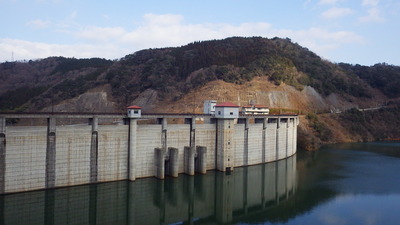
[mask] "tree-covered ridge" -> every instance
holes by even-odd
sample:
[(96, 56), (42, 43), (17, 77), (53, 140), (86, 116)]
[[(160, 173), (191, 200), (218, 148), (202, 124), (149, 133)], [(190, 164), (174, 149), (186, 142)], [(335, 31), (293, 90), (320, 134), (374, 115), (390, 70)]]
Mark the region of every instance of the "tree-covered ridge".
[(315, 88), (321, 94), (326, 96), (332, 93), (346, 94), (358, 97), (370, 97), (370, 91), (365, 82), (357, 76), (345, 72), (341, 67), (322, 59), (314, 53), (287, 39), (276, 38), (270, 39), (258, 37), (246, 38), (234, 37), (229, 39), (196, 42), (177, 48), (170, 48), (143, 50), (127, 56), (122, 59), (119, 66), (108, 73), (107, 80), (112, 83), (116, 95), (120, 95), (121, 90), (134, 90), (139, 93), (149, 87), (162, 92), (172, 89), (176, 91), (178, 96), (190, 89), (201, 86), (210, 81), (218, 79), (233, 83), (242, 83), (250, 80), (256, 76), (267, 76), (277, 84), (284, 82), (300, 89), (305, 85), (309, 85)]
[(55, 104), (59, 102), (76, 96), (85, 92), (89, 89), (101, 84), (97, 80), (98, 76), (103, 73), (114, 63), (110, 60), (97, 58), (85, 59), (80, 59), (60, 57), (50, 57), (45, 59), (25, 62), (9, 62), (0, 64), (0, 81), (4, 82), (4, 86), (0, 86), (4, 90), (0, 95), (0, 111), (10, 111), (21, 110), (28, 108), (27, 103), (34, 103), (36, 107), (41, 108), (45, 107), (54, 102)]
[[(378, 89), (387, 96), (391, 98), (400, 96), (400, 67), (383, 64), (378, 64), (371, 67), (345, 64), (335, 64), (323, 59), (314, 53), (288, 39), (276, 38), (269, 39), (258, 37), (245, 38), (239, 37), (233, 37), (222, 40), (215, 40), (196, 42), (180, 47), (142, 50), (126, 56), (116, 61), (112, 61), (98, 58), (82, 59), (59, 57), (51, 57), (41, 60), (25, 62), (9, 62), (0, 64), (0, 110), (9, 109), (20, 109), (22, 105), (34, 102), (36, 108), (43, 108), (50, 102), (57, 103), (77, 96), (92, 88), (106, 84), (110, 85), (114, 99), (122, 104), (132, 101), (147, 89), (156, 90), (160, 98), (178, 99), (194, 88), (200, 87), (213, 80), (223, 80), (227, 82), (239, 84), (252, 80), (255, 76), (266, 76), (277, 85), (283, 82), (300, 90), (306, 85), (313, 86), (323, 97), (335, 93), (341, 95), (367, 98), (372, 96), (372, 88)], [(18, 98), (10, 106), (9, 95)]]
[(400, 67), (396, 66), (390, 65), (383, 63), (376, 64), (372, 66), (351, 65), (349, 64), (342, 63), (338, 65), (348, 73), (346, 74), (355, 75), (366, 81), (369, 85), (380, 90), (388, 97), (393, 98), (400, 97)]
[(82, 69), (87, 68), (102, 68), (110, 66), (112, 62), (113, 61), (99, 58), (82, 59), (70, 58), (58, 57), (59, 63), (54, 69), (52, 73), (54, 74), (59, 73), (64, 74), (70, 71)]

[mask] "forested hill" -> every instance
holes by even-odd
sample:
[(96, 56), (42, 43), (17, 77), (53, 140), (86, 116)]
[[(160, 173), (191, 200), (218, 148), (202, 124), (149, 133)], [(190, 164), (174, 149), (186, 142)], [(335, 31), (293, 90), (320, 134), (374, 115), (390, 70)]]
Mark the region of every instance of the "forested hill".
[(306, 85), (312, 86), (320, 93), (326, 96), (333, 92), (349, 94), (358, 97), (369, 97), (370, 93), (367, 85), (357, 76), (352, 73), (347, 73), (339, 66), (323, 60), (311, 51), (293, 43), (288, 39), (275, 38), (271, 39), (259, 38), (230, 38), (228, 39), (193, 43), (179, 48), (171, 48), (140, 51), (125, 57), (120, 61), (118, 66), (107, 74), (107, 81), (111, 83), (114, 89), (134, 89), (140, 92), (147, 88), (153, 88), (163, 92), (169, 89), (178, 90), (177, 94), (185, 93), (189, 89), (199, 87), (210, 81), (218, 79), (239, 84), (250, 80), (256, 76), (269, 76), (270, 80), (278, 84), (284, 82), (299, 89)]
[(368, 99), (378, 92), (383, 94), (387, 99), (400, 97), (400, 67), (383, 64), (377, 64), (372, 67), (346, 64), (334, 64), (323, 59), (314, 53), (288, 39), (274, 38), (270, 39), (257, 37), (249, 38), (234, 37), (221, 40), (217, 40), (197, 42), (180, 47), (142, 50), (114, 61), (96, 58), (88, 59), (81, 59), (58, 57), (52, 57), (41, 60), (25, 62), (8, 62), (0, 64), (0, 111), (31, 111), (40, 110), (52, 104), (58, 104), (64, 101), (81, 95), (94, 88), (106, 88), (112, 96), (111, 100), (118, 106), (124, 106), (133, 102), (146, 91), (151, 90), (156, 94), (159, 101), (169, 100), (175, 101), (181, 99), (190, 91), (203, 86), (211, 81), (220, 80), (234, 84), (243, 84), (257, 77), (267, 77), (273, 84), (278, 85), (282, 83), (292, 86), (298, 90), (302, 90), (307, 86), (313, 87), (322, 97), (326, 97), (333, 93), (353, 99), (358, 98)]
[(383, 92), (387, 97), (391, 98), (395, 98), (400, 97), (400, 67), (398, 66), (389, 65), (385, 63), (379, 63), (369, 67), (367, 66), (353, 65), (342, 63), (338, 65), (348, 74), (357, 76), (368, 83), (371, 87), (376, 88)]

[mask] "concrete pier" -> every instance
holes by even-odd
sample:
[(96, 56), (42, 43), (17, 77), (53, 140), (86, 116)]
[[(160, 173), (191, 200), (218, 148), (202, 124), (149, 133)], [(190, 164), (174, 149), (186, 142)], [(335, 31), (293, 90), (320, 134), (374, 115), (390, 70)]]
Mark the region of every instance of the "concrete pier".
[(280, 145), (280, 128), (281, 130), (280, 123), (280, 118), (277, 119), (276, 135), (276, 160), (279, 160), (279, 150), (281, 146)]
[(155, 177), (159, 178), (160, 179), (164, 179), (165, 177), (165, 156), (166, 154), (164, 149), (160, 148), (156, 148), (154, 149), (155, 153)]
[(244, 150), (243, 161), (244, 166), (248, 166), (249, 164), (249, 118), (245, 118), (244, 136)]
[(130, 119), (129, 122), (129, 131), (128, 160), (128, 172), (129, 180), (133, 181), (136, 180), (136, 171), (137, 149), (137, 130), (138, 128), (137, 123), (137, 119)]
[(184, 149), (184, 165), (185, 173), (188, 175), (195, 175), (195, 173), (206, 174), (207, 168), (207, 148), (203, 146), (199, 146), (193, 147), (185, 146)]
[(91, 144), (90, 149), (90, 182), (93, 183), (97, 182), (98, 166), (98, 119), (97, 117), (93, 117), (95, 118), (89, 120), (89, 124), (93, 125), (92, 126)]
[(217, 124), (217, 155), (216, 157), (217, 167), (216, 169), (220, 171), (233, 171), (234, 165), (234, 149), (233, 144), (234, 138), (233, 140), (234, 130), (234, 119), (218, 119)]
[(161, 148), (155, 148), (155, 168), (156, 172), (155, 176), (159, 179), (164, 179), (166, 174), (167, 175), (173, 177), (178, 177), (178, 165), (179, 153), (177, 148), (173, 148), (171, 147), (166, 151)]
[(165, 170), (165, 174), (172, 177), (178, 177), (179, 172), (178, 169), (179, 152), (177, 148), (169, 147), (168, 150), (168, 156), (166, 161)]
[(162, 129), (161, 138), (161, 145), (164, 150), (168, 149), (167, 148), (167, 118), (160, 118), (158, 119), (162, 126), (161, 129)]
[(267, 120), (268, 119), (264, 118), (262, 120), (263, 125), (262, 136), (262, 161), (263, 163), (267, 162), (266, 157), (266, 140)]
[(191, 175), (191, 176), (195, 174), (195, 159), (196, 149), (193, 147), (185, 146), (184, 149), (184, 164), (185, 172), (187, 175)]
[(192, 147), (196, 146), (196, 123), (195, 118), (187, 118), (189, 119), (185, 119), (185, 123), (189, 123), (190, 125), (190, 147)]
[(195, 159), (195, 172), (202, 174), (206, 174), (207, 170), (207, 148), (204, 146), (197, 146), (196, 149), (196, 155), (197, 155)]
[(54, 117), (50, 117), (49, 119), (48, 117), (47, 138), (46, 159), (46, 185), (45, 183), (46, 188), (51, 188), (55, 187), (55, 182), (56, 172), (55, 168), (56, 162), (56, 120)]

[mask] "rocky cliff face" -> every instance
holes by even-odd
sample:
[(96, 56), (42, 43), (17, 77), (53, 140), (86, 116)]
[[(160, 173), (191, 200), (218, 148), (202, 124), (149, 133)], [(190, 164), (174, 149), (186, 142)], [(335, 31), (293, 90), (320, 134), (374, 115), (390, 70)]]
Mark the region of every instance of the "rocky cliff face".
[[(174, 101), (159, 102), (158, 106), (163, 106), (152, 108), (152, 110), (164, 110), (176, 112), (180, 111), (189, 112), (202, 112), (202, 109), (204, 100), (216, 100), (219, 102), (230, 101), (240, 105), (247, 105), (250, 101), (254, 101), (260, 104), (266, 105), (272, 108), (293, 110), (293, 112), (300, 112), (304, 113), (311, 112), (328, 112), (332, 108), (338, 108), (342, 109), (355, 107), (357, 103), (348, 101), (344, 97), (333, 94), (326, 97), (321, 96), (313, 87), (305, 86), (302, 91), (284, 83), (277, 85), (269, 81), (268, 77), (257, 77), (250, 81), (240, 84), (235, 84), (229, 83), (219, 80), (210, 82), (199, 88), (192, 90), (181, 99)], [(379, 101), (379, 98), (373, 98), (365, 101)], [(367, 104), (361, 100), (359, 103)]]
[(61, 102), (52, 106), (48, 106), (42, 109), (42, 111), (47, 112), (53, 111), (58, 112), (115, 112), (118, 110), (116, 103), (112, 101), (112, 97), (110, 93), (110, 88), (107, 85), (99, 87), (90, 90), (74, 98), (69, 99)]

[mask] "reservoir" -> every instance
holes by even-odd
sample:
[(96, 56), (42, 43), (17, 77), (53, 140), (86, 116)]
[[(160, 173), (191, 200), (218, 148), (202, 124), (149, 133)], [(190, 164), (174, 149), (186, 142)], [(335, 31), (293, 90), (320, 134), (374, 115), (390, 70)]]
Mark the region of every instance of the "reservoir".
[(167, 177), (164, 181), (153, 178), (138, 179), (134, 182), (122, 181), (3, 195), (0, 195), (0, 224), (212, 224), (398, 224), (400, 219), (398, 211), (400, 207), (400, 143), (388, 142), (377, 142), (375, 143), (340, 144), (326, 146), (317, 152), (304, 152), (299, 150), (296, 155), (276, 162), (237, 168), (231, 173), (208, 171), (206, 175), (187, 176), (183, 174), (176, 178)]

